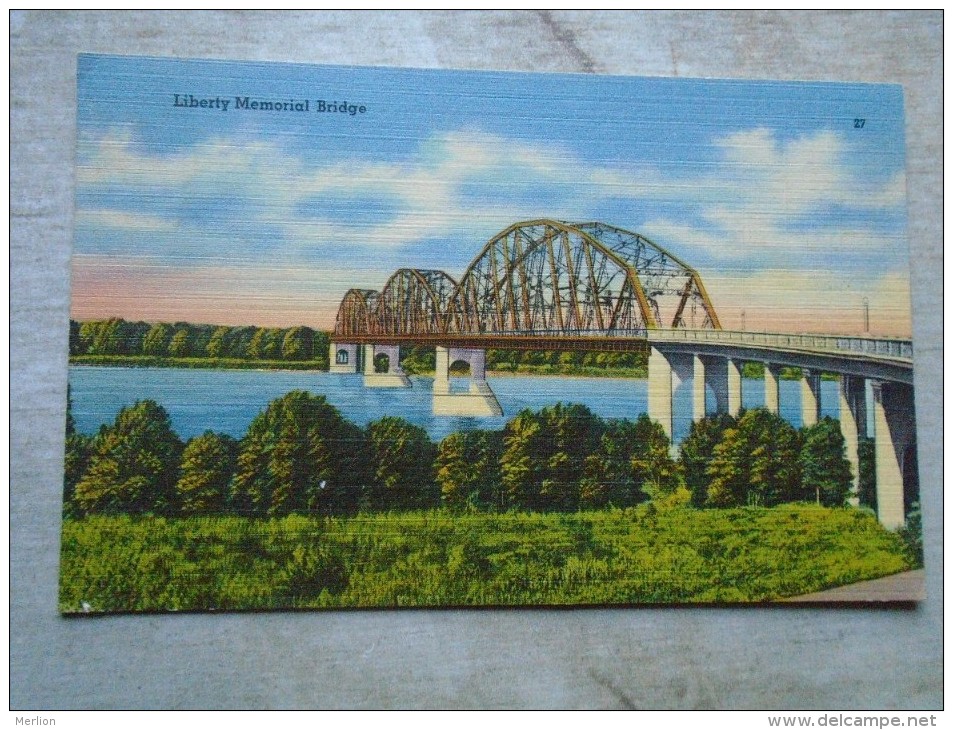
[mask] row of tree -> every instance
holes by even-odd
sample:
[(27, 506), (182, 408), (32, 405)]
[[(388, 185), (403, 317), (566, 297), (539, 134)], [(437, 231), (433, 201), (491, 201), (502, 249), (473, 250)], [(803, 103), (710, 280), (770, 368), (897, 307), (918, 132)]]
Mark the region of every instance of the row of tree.
[(736, 419), (723, 413), (694, 422), (689, 435), (681, 444), (680, 459), (685, 485), (695, 506), (726, 507), (743, 505), (770, 506), (792, 501), (810, 501), (829, 506), (843, 506), (851, 495), (852, 485), (851, 466), (844, 456), (845, 444), (838, 421), (825, 417), (814, 425), (797, 430), (780, 416), (761, 408), (742, 412)]
[[(169, 323), (132, 322), (119, 318), (70, 323), (70, 354), (76, 356), (144, 356), (182, 358), (218, 358), (283, 361), (314, 361), (319, 369), (327, 369), (331, 333), (302, 326), (286, 328), (268, 328), (249, 326), (221, 326), (183, 322)], [(489, 349), (486, 354), (489, 369), (514, 370), (523, 366), (552, 366), (558, 369), (581, 367), (645, 369), (646, 357), (644, 353), (560, 352), (505, 350)], [(408, 373), (431, 372), (435, 366), (434, 347), (418, 346), (401, 347), (401, 364)]]
[(326, 369), (328, 360), (330, 339), (329, 333), (302, 326), (287, 328), (268, 328), (249, 326), (232, 327), (180, 322), (172, 324), (162, 323), (130, 322), (117, 317), (106, 320), (81, 322), (70, 321), (70, 355), (145, 356), (185, 358), (225, 358), (259, 360), (316, 361)]
[[(564, 371), (571, 372), (577, 368), (647, 370), (647, 354), (639, 352), (526, 351), (521, 350), (487, 349), (486, 354), (487, 369), (500, 371), (535, 370), (547, 365), (554, 372)], [(414, 345), (401, 346), (401, 366), (407, 373), (423, 373), (432, 372), (435, 368), (435, 351), (433, 347)]]
[(71, 514), (128, 512), (172, 515), (235, 514), (262, 516), (296, 513), (346, 514), (361, 510), (401, 510), (444, 506), (461, 510), (521, 510), (560, 511), (634, 505), (649, 499), (673, 499), (700, 507), (769, 506), (791, 501), (816, 501), (829, 506), (845, 505), (851, 489), (851, 476), (837, 422), (828, 419), (800, 432), (775, 415), (762, 410), (747, 411), (736, 419), (721, 415), (696, 423), (675, 461), (670, 454), (669, 442), (660, 426), (644, 415), (634, 421), (599, 418), (582, 405), (558, 405), (518, 414), (500, 431), (477, 430), (453, 433), (435, 445), (423, 429), (397, 417), (384, 417), (362, 428), (344, 419), (323, 397), (297, 390), (275, 400), (253, 420), (242, 440), (209, 431), (184, 443), (174, 432), (167, 411), (151, 400), (124, 409), (93, 437), (77, 433), (70, 417), (67, 426), (65, 502)]

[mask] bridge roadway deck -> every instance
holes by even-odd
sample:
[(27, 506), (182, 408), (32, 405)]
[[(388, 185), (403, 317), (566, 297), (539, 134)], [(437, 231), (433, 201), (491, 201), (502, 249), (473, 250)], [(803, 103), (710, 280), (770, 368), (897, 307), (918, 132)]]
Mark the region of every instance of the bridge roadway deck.
[(616, 335), (545, 333), (520, 333), (372, 335), (333, 336), (333, 341), (340, 344), (415, 345), (479, 349), (508, 349), (512, 350), (648, 352), (651, 346), (671, 354), (680, 352), (729, 358), (739, 361), (769, 362), (776, 365), (802, 368), (820, 372), (832, 372), (913, 385), (913, 354), (911, 341), (902, 339), (828, 335), (793, 334), (712, 330), (651, 330), (646, 334)]

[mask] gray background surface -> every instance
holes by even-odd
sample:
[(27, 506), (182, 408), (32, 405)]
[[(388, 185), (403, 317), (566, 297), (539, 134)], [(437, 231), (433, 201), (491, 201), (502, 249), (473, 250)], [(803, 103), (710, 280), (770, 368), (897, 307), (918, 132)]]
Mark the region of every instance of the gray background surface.
[[(256, 12), (38, 12), (11, 13), (11, 706), (16, 709), (144, 708), (541, 707), (570, 708), (939, 708), (942, 703), (941, 406), (942, 278), (942, 14), (938, 12), (472, 12), (278, 13)], [(925, 527), (928, 600), (915, 609), (766, 609), (494, 610), (123, 616), (66, 620), (56, 613), (71, 235), (76, 55), (81, 52), (347, 64), (682, 76), (892, 82), (904, 85), (907, 113), (908, 179), (916, 357), (916, 400)]]

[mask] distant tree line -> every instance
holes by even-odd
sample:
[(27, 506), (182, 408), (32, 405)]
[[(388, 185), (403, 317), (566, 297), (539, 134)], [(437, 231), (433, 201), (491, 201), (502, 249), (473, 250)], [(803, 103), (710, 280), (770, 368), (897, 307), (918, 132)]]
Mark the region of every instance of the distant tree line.
[[(571, 372), (575, 370), (606, 370), (622, 368), (647, 372), (647, 355), (640, 352), (543, 351), (488, 349), (486, 353), (486, 365), (488, 370), (519, 372)], [(401, 366), (408, 373), (432, 372), (435, 367), (435, 352), (433, 347), (421, 346), (401, 346)]]
[(215, 358), (286, 361), (316, 361), (326, 369), (330, 340), (329, 333), (302, 326), (286, 328), (269, 328), (249, 326), (221, 326), (183, 322), (171, 323), (130, 322), (120, 318), (70, 323), (70, 355), (133, 356), (146, 356), (176, 358)]
[(699, 507), (768, 506), (794, 501), (815, 501), (828, 506), (845, 505), (850, 492), (851, 476), (837, 422), (827, 419), (801, 432), (764, 410), (748, 411), (736, 419), (725, 416), (705, 419), (694, 426), (677, 460), (670, 455), (669, 442), (660, 426), (644, 415), (633, 421), (599, 418), (582, 405), (558, 405), (519, 413), (500, 431), (478, 430), (453, 433), (435, 445), (423, 429), (399, 417), (386, 416), (362, 428), (344, 419), (323, 397), (296, 390), (271, 402), (252, 422), (241, 440), (210, 431), (184, 442), (173, 431), (167, 412), (153, 401), (144, 400), (124, 409), (93, 437), (78, 433), (70, 416), (67, 423), (65, 502), (68, 514), (115, 513), (276, 516), (297, 513), (328, 515), (444, 507), (460, 511), (565, 511), (632, 506), (651, 499)]

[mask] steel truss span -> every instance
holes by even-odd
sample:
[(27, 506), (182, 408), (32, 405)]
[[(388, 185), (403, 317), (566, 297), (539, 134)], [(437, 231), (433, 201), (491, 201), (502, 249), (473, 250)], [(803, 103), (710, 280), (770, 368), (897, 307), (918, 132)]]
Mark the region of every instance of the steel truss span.
[(457, 282), (444, 272), (436, 270), (400, 269), (391, 276), (381, 293), (377, 305), (379, 334), (391, 334), (428, 335), (446, 333), (446, 317), (450, 300), (457, 286)]
[(698, 273), (676, 257), (639, 234), (599, 222), (571, 223), (544, 219), (514, 224), (491, 239), (467, 268), (459, 284), (442, 271), (402, 269), (393, 274), (381, 292), (353, 289), (347, 292), (338, 312), (335, 337), (358, 337), (372, 335), (422, 337), (444, 334), (453, 336), (645, 338), (649, 331), (669, 328), (720, 329), (720, 323)]

